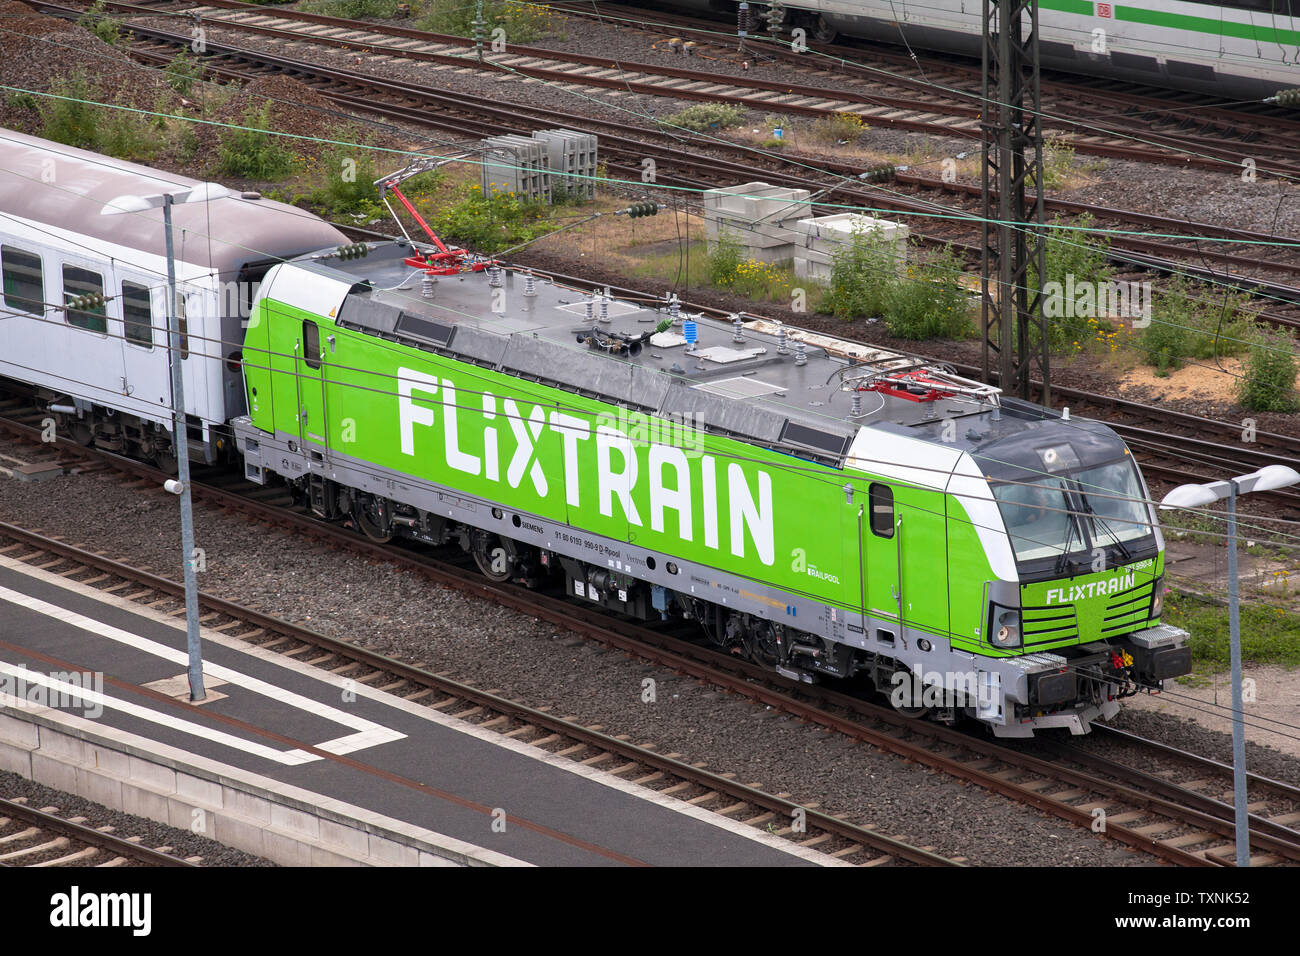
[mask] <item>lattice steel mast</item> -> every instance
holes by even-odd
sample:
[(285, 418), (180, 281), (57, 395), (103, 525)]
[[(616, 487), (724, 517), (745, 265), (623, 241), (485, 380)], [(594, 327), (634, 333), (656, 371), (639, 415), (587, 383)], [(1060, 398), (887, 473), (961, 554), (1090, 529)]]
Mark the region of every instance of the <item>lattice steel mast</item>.
[[(1045, 266), (1045, 248), (1039, 47), (1038, 0), (983, 0), (983, 45), (982, 122), (984, 161), (982, 180), (983, 215), (982, 282), (983, 380), (990, 383), (996, 377), (1004, 393), (1028, 399), (1032, 371), (1036, 366), (1043, 383), (1043, 404), (1050, 403), (1049, 344), (1041, 291)], [(1034, 196), (1029, 200), (1027, 186), (1033, 188)]]

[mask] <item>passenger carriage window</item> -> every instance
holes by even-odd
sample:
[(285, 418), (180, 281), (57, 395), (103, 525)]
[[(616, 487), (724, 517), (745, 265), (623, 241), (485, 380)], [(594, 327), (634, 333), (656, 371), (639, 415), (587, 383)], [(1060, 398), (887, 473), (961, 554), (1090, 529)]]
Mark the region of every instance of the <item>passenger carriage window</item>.
[[(99, 274), (85, 269), (64, 264), (63, 269), (63, 291), (65, 305), (77, 297), (91, 294), (103, 296), (104, 291), (103, 279)], [(107, 333), (106, 307), (103, 303), (86, 309), (65, 309), (66, 319), (70, 325), (101, 334)]]
[(303, 325), (303, 358), (309, 368), (316, 369), (321, 368), (319, 334), (318, 325), (314, 322), (304, 320)]
[(122, 304), (125, 339), (130, 343), (152, 349), (153, 345), (153, 334), (150, 292), (148, 287), (125, 280), (122, 284)]
[(7, 245), (0, 247), (0, 268), (3, 278), (3, 296), (5, 305), (10, 308), (37, 315), (44, 315), (44, 302), (42, 264), (40, 256), (28, 253)]
[(892, 489), (884, 484), (872, 483), (869, 488), (870, 526), (873, 533), (879, 537), (890, 538), (894, 536), (895, 529), (894, 518), (894, 505)]

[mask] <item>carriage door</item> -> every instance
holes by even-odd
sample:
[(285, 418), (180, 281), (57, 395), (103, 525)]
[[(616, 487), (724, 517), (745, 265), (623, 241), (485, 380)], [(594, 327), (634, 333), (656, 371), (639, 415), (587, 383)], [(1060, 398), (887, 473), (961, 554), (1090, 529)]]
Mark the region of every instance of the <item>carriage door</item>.
[(864, 576), (866, 593), (864, 603), (868, 615), (894, 623), (899, 622), (902, 604), (901, 585), (901, 516), (895, 505), (893, 490), (889, 485), (873, 482), (868, 487), (868, 505), (862, 533)]
[(305, 450), (312, 453), (312, 445), (318, 449), (317, 453), (308, 455), (313, 466), (318, 462), (323, 462), (323, 454), (327, 441), (327, 427), (325, 417), (323, 382), (323, 360), (318, 324), (305, 319), (302, 323), (302, 332), (295, 345), (296, 356), (295, 360), (298, 404), (298, 417), (299, 431)]

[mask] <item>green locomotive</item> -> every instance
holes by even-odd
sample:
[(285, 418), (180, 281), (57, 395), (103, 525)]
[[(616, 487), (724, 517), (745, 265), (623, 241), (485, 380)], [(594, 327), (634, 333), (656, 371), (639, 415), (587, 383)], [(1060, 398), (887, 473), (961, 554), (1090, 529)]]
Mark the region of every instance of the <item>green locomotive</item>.
[(322, 519), (350, 521), (376, 540), (402, 535), (430, 543), (460, 542), (489, 577), (534, 583), (562, 573), (570, 595), (640, 618), (692, 617), (715, 642), (800, 680), (866, 678), (907, 713), (949, 721), (971, 716), (1006, 737), (1058, 726), (1079, 733), (1118, 710), (1120, 698), (1190, 670), (1186, 632), (1160, 624), (1164, 544), (1139, 471), (1125, 444), (1104, 424), (1067, 418), (895, 353), (737, 316), (731, 323), (677, 314), (675, 306), (594, 296), (487, 262), (437, 275), (399, 241), (308, 256), (273, 267), (260, 287), (242, 350), (249, 414), (232, 422), (248, 478), (261, 483), (278, 474)]

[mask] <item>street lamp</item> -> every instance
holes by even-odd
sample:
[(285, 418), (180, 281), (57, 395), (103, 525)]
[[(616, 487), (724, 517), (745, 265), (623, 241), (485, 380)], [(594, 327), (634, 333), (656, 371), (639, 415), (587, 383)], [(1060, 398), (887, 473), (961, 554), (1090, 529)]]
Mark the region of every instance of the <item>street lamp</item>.
[(1239, 494), (1272, 490), (1300, 483), (1300, 472), (1283, 465), (1269, 465), (1249, 474), (1230, 479), (1201, 484), (1183, 484), (1174, 489), (1161, 501), (1160, 510), (1176, 508), (1193, 509), (1226, 499), (1228, 551), (1231, 680), (1232, 684), (1234, 801), (1236, 842), (1236, 863), (1238, 867), (1250, 867), (1246, 784), (1237, 562), (1236, 501)]
[(214, 184), (202, 184), (180, 194), (165, 193), (147, 196), (122, 196), (106, 204), (103, 214), (137, 213), (159, 208), (163, 211), (167, 276), (167, 309), (173, 428), (173, 442), (178, 468), (178, 479), (165, 482), (166, 490), (180, 497), (184, 585), (187, 623), (188, 679), (191, 701), (198, 703), (206, 698), (203, 681), (196, 580), (194, 566), (194, 541), (189, 469), (188, 432), (185, 411), (182, 358), (182, 339), (178, 316), (172, 217), (172, 207), (177, 202), (204, 201), (225, 195), (224, 189)]

